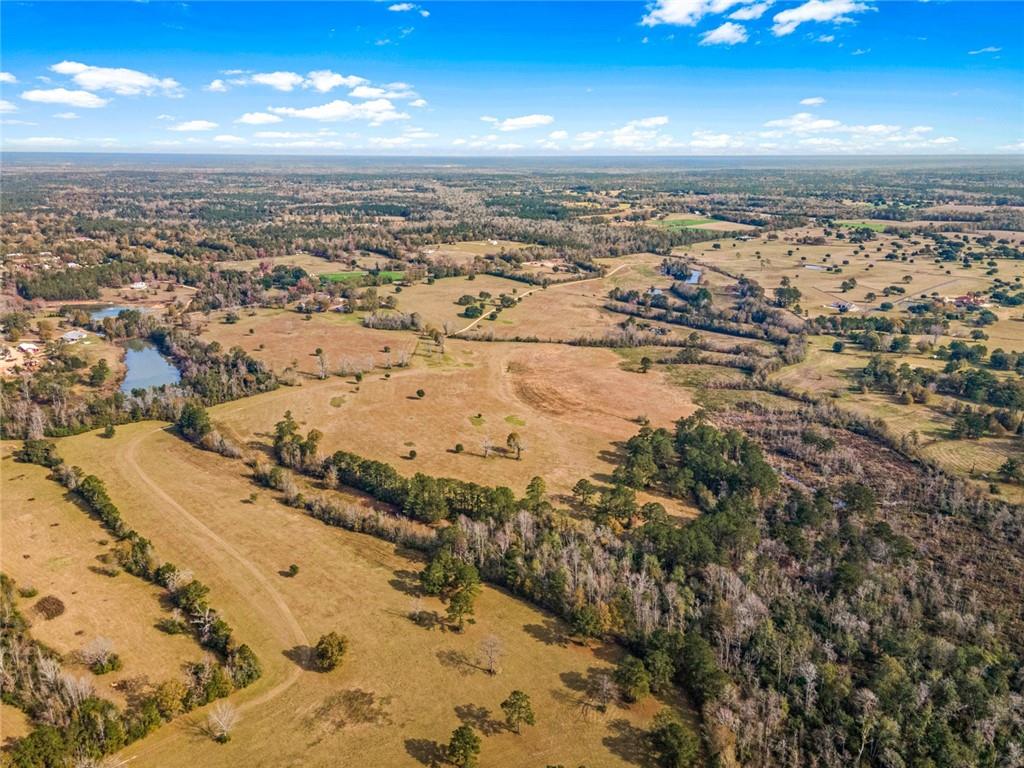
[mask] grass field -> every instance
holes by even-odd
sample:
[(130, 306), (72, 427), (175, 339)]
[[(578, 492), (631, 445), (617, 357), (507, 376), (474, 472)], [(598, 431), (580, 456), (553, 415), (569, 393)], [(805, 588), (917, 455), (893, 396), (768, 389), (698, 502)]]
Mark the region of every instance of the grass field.
[(279, 373), (292, 366), (297, 372), (311, 376), (317, 375), (319, 366), (315, 353), (316, 348), (323, 349), (330, 371), (336, 371), (344, 366), (365, 369), (397, 362), (402, 355), (411, 356), (416, 347), (417, 339), (412, 333), (375, 330), (362, 327), (356, 314), (329, 312), (306, 315), (286, 309), (260, 309), (240, 313), (237, 323), (230, 324), (223, 322), (224, 312), (211, 314), (211, 321), (203, 330), (202, 339), (218, 341), (225, 350), (237, 345)]
[[(368, 274), (366, 270), (352, 270), (354, 271), (320, 273), (321, 278), (330, 282), (338, 283), (355, 282)], [(383, 281), (400, 281), (405, 273), (401, 271), (382, 270), (377, 274)]]
[[(343, 449), (391, 463), (402, 473), (422, 472), (492, 484), (506, 484), (520, 494), (533, 476), (542, 475), (553, 493), (566, 493), (579, 478), (607, 479), (618, 443), (632, 436), (639, 428), (635, 418), (645, 414), (655, 425), (667, 426), (695, 410), (687, 392), (670, 384), (661, 370), (640, 374), (620, 369), (621, 359), (613, 350), (542, 344), (484, 343), (448, 340), (443, 358), (430, 342), (422, 343), (411, 368), (367, 375), (360, 384), (335, 377), (280, 390), (211, 408), (211, 416), (245, 441), (264, 435), (288, 408), (305, 429), (316, 428), (324, 432), (323, 447), (326, 451)], [(527, 446), (520, 460), (498, 456), (482, 457), (484, 439), (501, 448), (512, 430), (519, 434)], [(454, 453), (455, 443), (463, 443), (465, 452)], [(417, 452), (416, 460), (405, 459), (412, 448)], [(427, 394), (421, 399), (414, 395), (419, 388)]]
[[(3, 514), (0, 523), (4, 552), (4, 571), (14, 579), (19, 588), (35, 588), (38, 596), (18, 599), (20, 611), (32, 621), (32, 636), (63, 655), (68, 669), (76, 674), (92, 676), (84, 665), (74, 663), (74, 655), (97, 637), (108, 638), (124, 663), (122, 669), (93, 679), (99, 694), (124, 704), (126, 685), (144, 686), (179, 677), (182, 663), (201, 660), (203, 652), (189, 635), (167, 635), (156, 628), (156, 621), (171, 614), (160, 604), (162, 590), (119, 570), (112, 555), (114, 543), (98, 523), (68, 497), (61, 486), (47, 478), (48, 470), (38, 466), (14, 463), (9, 456), (2, 461), (3, 487)], [(62, 615), (48, 620), (32, 608), (41, 597), (51, 595), (60, 599), (67, 608)], [(85, 442), (104, 442), (94, 432)]]
[[(258, 491), (254, 503), (245, 502), (255, 487), (242, 474), (242, 463), (199, 451), (151, 421), (121, 427), (111, 441), (90, 434), (59, 440), (59, 450), (68, 461), (102, 476), (127, 522), (153, 540), (159, 555), (189, 566), (211, 589), (211, 601), (261, 658), (265, 674), (256, 684), (232, 697), (242, 716), (229, 745), (216, 745), (200, 733), (202, 711), (178, 720), (125, 751), (122, 756), (138, 766), (336, 765), (413, 766), (427, 764), (457, 725), (469, 721), (486, 732), (480, 764), (513, 768), (550, 764), (618, 766), (642, 761), (641, 731), (661, 704), (651, 699), (628, 709), (615, 705), (601, 717), (582, 704), (586, 683), (613, 663), (621, 651), (611, 646), (585, 648), (566, 642), (561, 622), (497, 590), (485, 588), (477, 604), (476, 622), (461, 634), (427, 629), (407, 619), (418, 560), (379, 540), (326, 526), (276, 501), (270, 492)], [(351, 647), (341, 669), (329, 674), (308, 671), (295, 661), (319, 635), (333, 629), (348, 635)], [(526, 691), (533, 699), (538, 724), (517, 736), (494, 722), (501, 715), (497, 704), (515, 687)], [(482, 638), (494, 634), (504, 647), (500, 674), (492, 677), (479, 669), (477, 649)], [(277, 573), (294, 561), (301, 569), (294, 579)], [(437, 610), (437, 602), (427, 599), (424, 607)]]

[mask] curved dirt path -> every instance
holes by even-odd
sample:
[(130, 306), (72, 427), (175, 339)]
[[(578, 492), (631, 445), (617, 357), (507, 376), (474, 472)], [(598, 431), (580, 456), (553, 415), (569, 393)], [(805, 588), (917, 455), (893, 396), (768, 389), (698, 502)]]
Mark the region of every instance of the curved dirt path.
[[(149, 437), (164, 430), (164, 427), (158, 427), (142, 434), (125, 444), (118, 454), (122, 464), (133, 472), (153, 494), (181, 519), (186, 521), (208, 541), (213, 543), (240, 565), (269, 598), (281, 620), (283, 626), (287, 627), (294, 645), (309, 646), (309, 640), (283, 598), (260, 568), (230, 543), (182, 506), (147, 474), (139, 465), (136, 456), (139, 444)], [(288, 675), (280, 682), (255, 698), (249, 699), (237, 709), (243, 711), (264, 704), (280, 695), (297, 682), (303, 671), (297, 666), (293, 666)]]
[[(631, 265), (629, 264), (621, 264), (604, 275), (577, 281), (567, 281), (547, 286), (547, 290), (557, 289), (558, 287), (569, 286), (575, 286), (594, 281), (606, 279), (620, 270)], [(485, 313), (463, 328), (449, 335), (453, 338), (471, 329), (490, 313)], [(519, 296), (520, 300), (540, 290), (544, 290), (544, 287), (537, 287), (525, 292)]]

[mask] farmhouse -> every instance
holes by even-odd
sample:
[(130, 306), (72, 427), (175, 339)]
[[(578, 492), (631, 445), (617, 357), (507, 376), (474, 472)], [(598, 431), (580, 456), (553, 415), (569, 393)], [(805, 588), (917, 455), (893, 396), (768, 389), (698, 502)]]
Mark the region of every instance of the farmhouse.
[(26, 355), (32, 355), (36, 354), (39, 350), (39, 346), (33, 343), (29, 342), (24, 342), (18, 345), (17, 349)]
[(859, 311), (859, 306), (852, 302), (842, 300), (838, 300), (830, 304), (826, 305), (829, 308), (834, 309), (842, 313)]
[(129, 287), (133, 290), (146, 290), (148, 286), (145, 281), (139, 281), (131, 283)]

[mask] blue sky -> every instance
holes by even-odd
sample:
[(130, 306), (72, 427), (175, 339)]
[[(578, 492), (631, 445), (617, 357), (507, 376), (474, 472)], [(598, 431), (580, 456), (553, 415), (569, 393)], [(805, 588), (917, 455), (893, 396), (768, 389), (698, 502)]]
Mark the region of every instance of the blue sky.
[(7, 1), (0, 4), (0, 113), (4, 150), (457, 155), (652, 155), (992, 153), (1024, 152), (1024, 4), (1016, 2), (872, 2), (868, 0), (657, 0), (645, 2), (263, 2), (35, 3)]

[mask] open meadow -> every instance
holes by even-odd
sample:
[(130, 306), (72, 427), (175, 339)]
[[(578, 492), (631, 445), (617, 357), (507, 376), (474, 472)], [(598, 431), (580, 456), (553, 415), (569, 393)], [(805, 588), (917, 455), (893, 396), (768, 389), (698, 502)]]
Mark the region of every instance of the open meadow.
[[(101, 476), (128, 523), (153, 540), (158, 554), (190, 568), (211, 587), (211, 601), (263, 662), (263, 678), (232, 698), (242, 716), (229, 744), (217, 748), (201, 731), (202, 711), (181, 717), (127, 750), (123, 756), (139, 766), (331, 765), (344, 764), (411, 766), (430, 764), (454, 727), (471, 722), (484, 736), (482, 763), (501, 767), (560, 763), (611, 766), (635, 764), (644, 746), (639, 733), (661, 705), (652, 698), (631, 707), (614, 705), (602, 715), (587, 704), (589, 687), (621, 654), (612, 646), (584, 647), (568, 642), (563, 623), (498, 590), (485, 587), (477, 604), (475, 622), (460, 634), (426, 627), (409, 620), (420, 559), (379, 540), (330, 527), (278, 502), (274, 493), (255, 489), (242, 464), (194, 448), (153, 421), (122, 427), (109, 441), (90, 433), (59, 441), (59, 450), (68, 462)], [(351, 644), (342, 668), (329, 674), (309, 670), (305, 661), (309, 646), (320, 634), (334, 629), (347, 635)], [(518, 736), (500, 725), (499, 703), (514, 687), (529, 692), (538, 722)], [(483, 672), (478, 649), (483, 638), (497, 636), (503, 650), (498, 675)], [(6, 480), (5, 498), (26, 493)], [(95, 525), (80, 511), (68, 505), (67, 515), (80, 515), (83, 526)], [(280, 574), (293, 562), (301, 569), (293, 579)], [(130, 649), (144, 654), (150, 647), (146, 638)], [(438, 602), (424, 597), (423, 608), (438, 610)], [(126, 610), (131, 602), (109, 607), (112, 613)], [(133, 576), (117, 577), (132, 587)]]

